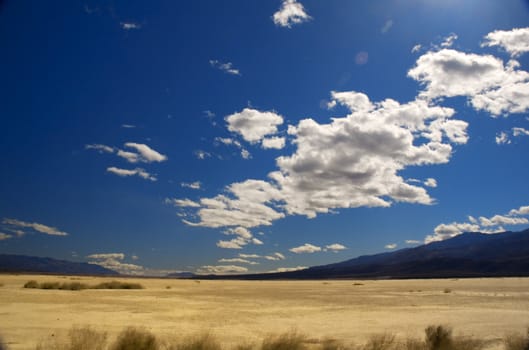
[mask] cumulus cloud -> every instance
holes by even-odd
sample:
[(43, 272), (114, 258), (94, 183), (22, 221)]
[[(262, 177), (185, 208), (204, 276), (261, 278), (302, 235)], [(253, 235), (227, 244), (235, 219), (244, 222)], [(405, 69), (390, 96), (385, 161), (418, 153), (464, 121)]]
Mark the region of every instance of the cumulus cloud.
[(522, 206), (517, 209), (514, 209), (510, 210), (509, 214), (510, 216), (521, 215), (529, 215), (529, 206)]
[(512, 129), (513, 135), (514, 136), (516, 137), (521, 136), (529, 136), (529, 130), (519, 127), (515, 127)]
[(521, 113), (529, 110), (529, 73), (519, 69), (520, 63), (512, 59), (506, 64), (500, 59), (491, 55), (482, 55), (471, 53), (466, 53), (447, 48), (436, 51), (430, 51), (422, 55), (417, 61), (415, 67), (408, 71), (408, 76), (423, 84), (426, 88), (421, 93), (421, 97), (431, 99), (459, 96), (466, 96), (474, 109), (487, 111), (494, 116), (510, 113)]
[(143, 169), (141, 168), (129, 169), (125, 169), (114, 167), (108, 167), (106, 171), (112, 173), (121, 177), (136, 176), (138, 176), (146, 180), (155, 181), (157, 181), (157, 178)]
[(201, 226), (214, 228), (223, 227), (238, 226), (248, 228), (264, 225), (271, 225), (273, 221), (283, 217), (286, 215), (273, 208), (273, 203), (281, 199), (281, 195), (280, 191), (268, 182), (257, 180), (247, 180), (243, 182), (231, 184), (226, 190), (226, 195), (222, 194), (212, 198), (203, 198), (200, 200), (201, 208), (196, 212), (201, 221), (196, 223), (185, 221), (184, 222), (193, 226)]
[(252, 158), (251, 154), (248, 150), (244, 149), (242, 149), (241, 152), (241, 157), (244, 159), (250, 159)]
[(280, 9), (274, 13), (272, 18), (274, 23), (278, 26), (290, 28), (295, 24), (299, 24), (308, 21), (312, 19), (306, 12), (302, 4), (294, 0), (283, 0)]
[(529, 223), (529, 219), (519, 216), (529, 215), (529, 206), (521, 206), (520, 208), (510, 210), (507, 215), (494, 215), (490, 217), (479, 216), (479, 220), (472, 216), (468, 216), (468, 222), (454, 222), (450, 224), (441, 224), (436, 227), (433, 234), (426, 236), (425, 241), (426, 244), (451, 238), (466, 232), (479, 232), (488, 234), (492, 234), (505, 232), (503, 225), (520, 225)]
[(149, 147), (148, 145), (130, 142), (126, 142), (125, 147), (134, 149), (138, 153), (133, 153), (120, 150), (117, 155), (127, 159), (130, 163), (142, 162), (147, 163), (158, 162), (162, 162), (167, 160), (167, 156), (160, 153)]
[(398, 246), (397, 245), (396, 243), (393, 243), (385, 245), (385, 248), (388, 249), (394, 249)]
[(204, 266), (203, 266), (197, 270), (198, 275), (199, 274), (230, 274), (243, 273), (248, 271), (249, 270), (245, 267), (233, 265), (219, 265), (215, 266), (208, 265)]
[(297, 254), (308, 253), (312, 253), (319, 252), (323, 249), (322, 248), (308, 243), (305, 243), (304, 245), (296, 247), (289, 249), (289, 251), (290, 251)]
[(506, 144), (510, 144), (511, 142), (510, 138), (509, 140), (509, 135), (505, 132), (501, 132), (495, 136), (495, 142), (499, 145)]
[(286, 141), (284, 137), (269, 137), (267, 138), (263, 138), (262, 141), (262, 148), (267, 149), (282, 149), (285, 145)]
[[(68, 233), (59, 230), (59, 229), (42, 224), (33, 222), (33, 223), (10, 218), (4, 218), (2, 222), (4, 224), (16, 228), (23, 228), (21, 229), (27, 228), (31, 229), (35, 231), (49, 235), (60, 236), (67, 236)], [(25, 232), (24, 232), (18, 236), (22, 236)]]
[(505, 31), (506, 30), (497, 30), (486, 35), (485, 40), (482, 44), (482, 46), (500, 46), (508, 52), (515, 57), (521, 54), (529, 51), (529, 28), (517, 28)]
[(200, 204), (191, 200), (186, 198), (187, 199), (166, 198), (165, 201), (166, 204), (170, 204), (175, 206), (178, 207), (192, 207), (196, 208), (200, 207)]
[(97, 151), (100, 153), (114, 153), (114, 148), (106, 145), (100, 144), (87, 144), (86, 146), (85, 144), (85, 149), (92, 149)]
[(209, 62), (211, 66), (220, 70), (228, 74), (235, 75), (241, 75), (240, 70), (235, 68), (231, 62), (226, 62), (226, 63), (218, 61), (219, 60), (210, 60)]
[(428, 178), (424, 183), (424, 185), (430, 187), (434, 188), (437, 187), (437, 183), (436, 179), (432, 178)]
[(283, 117), (273, 112), (263, 112), (256, 109), (246, 108), (239, 112), (227, 116), (225, 119), (228, 125), (228, 130), (241, 135), (245, 141), (252, 143), (260, 142), (265, 136), (277, 133), (277, 126), (283, 124)]
[(232, 138), (228, 138), (216, 137), (215, 140), (215, 142), (221, 143), (225, 145), (230, 146), (232, 145), (236, 147), (241, 148), (242, 146), (240, 142)]
[(188, 188), (196, 190), (202, 189), (201, 188), (202, 185), (200, 181), (196, 181), (194, 182), (189, 183), (183, 182), (182, 181), (181, 186), (185, 188)]
[(341, 244), (335, 243), (325, 246), (324, 252), (325, 251), (329, 251), (336, 252), (340, 251), (348, 249), (347, 248), (347, 247)]
[(499, 215), (494, 215), (494, 216), (490, 218), (482, 217), (479, 218), (481, 226), (488, 227), (492, 226), (505, 225), (516, 225), (525, 224), (529, 223), (529, 220), (526, 218), (514, 217)]
[(263, 244), (263, 242), (254, 237), (252, 233), (248, 229), (244, 227), (237, 227), (233, 228), (229, 228), (223, 232), (227, 235), (234, 235), (238, 237), (228, 241), (222, 241), (217, 242), (217, 246), (221, 248), (232, 249), (242, 249), (242, 247), (248, 244), (261, 245)]
[(139, 265), (122, 262), (125, 258), (125, 254), (121, 253), (97, 253), (86, 256), (91, 260), (89, 263), (99, 265), (106, 268), (113, 270), (121, 274), (130, 275), (141, 275), (145, 273), (145, 268)]

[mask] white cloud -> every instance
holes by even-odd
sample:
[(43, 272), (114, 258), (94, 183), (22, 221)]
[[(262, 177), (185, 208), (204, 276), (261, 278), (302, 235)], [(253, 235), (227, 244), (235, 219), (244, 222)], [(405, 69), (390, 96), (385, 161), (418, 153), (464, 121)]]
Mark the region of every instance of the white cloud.
[(495, 136), (495, 141), (498, 145), (505, 144), (510, 144), (511, 142), (507, 133), (505, 132), (501, 132)]
[(264, 256), (263, 258), (270, 261), (275, 261), (284, 260), (287, 258), (284, 255), (278, 252), (274, 253), (273, 254)]
[(214, 228), (223, 227), (238, 226), (249, 228), (264, 225), (271, 225), (272, 221), (282, 218), (284, 214), (272, 208), (272, 203), (282, 198), (279, 190), (267, 182), (258, 180), (247, 180), (240, 183), (235, 183), (227, 187), (226, 191), (232, 198), (225, 195), (218, 195), (213, 198), (203, 198), (200, 200), (201, 208), (197, 213), (200, 219), (199, 223), (194, 223), (187, 221), (183, 222), (193, 226), (201, 226)]
[(197, 190), (201, 189), (202, 184), (201, 183), (200, 181), (195, 181), (190, 183), (182, 182), (181, 185), (183, 187), (192, 189)]
[(267, 149), (282, 149), (285, 145), (286, 141), (284, 137), (269, 137), (267, 138), (263, 138), (262, 141), (262, 148)]
[(252, 157), (249, 151), (245, 149), (242, 149), (241, 152), (241, 156), (242, 158), (248, 160), (246, 159), (251, 159)]
[(303, 270), (309, 268), (306, 266), (299, 266), (295, 267), (281, 267), (274, 270), (267, 271), (270, 273), (276, 273), (287, 272)]
[(228, 138), (216, 137), (215, 140), (216, 141), (228, 146), (231, 145), (241, 148), (242, 146), (239, 141), (236, 140), (232, 138)]
[(205, 151), (201, 150), (196, 150), (194, 153), (197, 159), (202, 160), (206, 159), (207, 158), (211, 157), (211, 154)]
[[(156, 162), (162, 162), (168, 160), (167, 156), (160, 153), (149, 147), (148, 145), (130, 142), (125, 143), (125, 147), (133, 148), (138, 152), (136, 161), (132, 161), (127, 158), (130, 162), (135, 162), (139, 161), (147, 163)], [(125, 152), (128, 153), (130, 152)]]
[(385, 34), (386, 33), (391, 29), (394, 23), (393, 20), (390, 19), (386, 21), (381, 29), (381, 33)]
[(348, 249), (344, 245), (336, 243), (329, 245), (326, 246), (324, 250), (333, 251), (331, 252), (336, 252)]
[(263, 245), (264, 243), (260, 240), (254, 237), (254, 238), (251, 239), (251, 243), (257, 245)]
[(242, 247), (248, 244), (262, 245), (263, 242), (254, 237), (252, 233), (248, 229), (244, 227), (237, 227), (233, 228), (229, 228), (223, 232), (227, 235), (234, 235), (238, 237), (228, 241), (222, 241), (217, 242), (217, 246), (221, 248), (232, 249), (242, 249)]
[(521, 54), (529, 51), (529, 27), (524, 28), (515, 28), (507, 31), (501, 30), (497, 30), (488, 34), (485, 38), (485, 42), (482, 43), (482, 46), (500, 46), (508, 52), (514, 57), (518, 56)]
[(100, 253), (96, 254), (92, 254), (87, 256), (88, 259), (100, 260), (103, 259), (103, 260), (110, 259), (122, 260), (125, 258), (125, 254), (121, 253)]
[(456, 34), (452, 34), (448, 36), (447, 36), (441, 44), (440, 46), (444, 48), (447, 48), (452, 47), (453, 44), (456, 39), (457, 41), (458, 36)]
[(517, 137), (520, 136), (529, 136), (529, 130), (519, 127), (514, 127), (513, 129), (512, 127), (513, 136)]
[(438, 51), (430, 51), (421, 56), (417, 61), (415, 67), (408, 71), (407, 75), (425, 85), (425, 90), (421, 93), (421, 97), (431, 99), (459, 96), (467, 96), (472, 106), (477, 110), (484, 110), (495, 116), (508, 113), (521, 113), (529, 110), (529, 72), (517, 69), (519, 65), (518, 61), (511, 60), (505, 66), (502, 60), (491, 55), (481, 55), (453, 50), (444, 48)]
[(220, 248), (227, 249), (242, 249), (244, 245), (248, 244), (247, 243), (244, 239), (240, 238), (236, 238), (228, 241), (221, 240), (217, 242), (216, 246)]
[(200, 207), (200, 204), (189, 199), (178, 199), (172, 198), (174, 199), (168, 198), (166, 198), (165, 201), (166, 204), (171, 204), (178, 207), (192, 207), (196, 208)]
[(368, 63), (369, 57), (369, 53), (366, 51), (359, 51), (355, 56), (355, 63), (358, 65), (364, 65)]
[(490, 218), (482, 217), (479, 218), (481, 226), (488, 227), (492, 226), (505, 225), (516, 225), (525, 224), (529, 223), (529, 220), (526, 218), (522, 218), (514, 217), (499, 215), (494, 215), (494, 216)]
[(140, 155), (136, 153), (122, 150), (118, 150), (117, 155), (117, 156), (121, 157), (125, 159), (130, 163), (136, 163), (140, 161), (141, 159)]
[[(68, 233), (58, 230), (57, 228), (38, 223), (34, 223), (26, 222), (20, 220), (8, 218), (4, 218), (2, 222), (3, 224), (15, 227), (22, 228), (30, 228), (38, 232), (50, 235), (61, 236), (67, 236)], [(20, 236), (23, 234), (16, 234)]]
[(219, 260), (220, 263), (240, 263), (252, 265), (258, 265), (259, 263), (254, 261), (250, 261), (245, 259), (239, 258), (224, 258)]
[(137, 23), (133, 22), (120, 22), (120, 24), (121, 28), (128, 31), (129, 30), (134, 30), (141, 29), (141, 25)]
[(85, 149), (92, 149), (96, 150), (100, 153), (114, 153), (114, 148), (106, 145), (100, 144), (87, 144), (86, 146), (85, 144)]
[(308, 243), (305, 243), (304, 245), (296, 247), (289, 249), (289, 251), (290, 251), (297, 254), (308, 253), (312, 253), (319, 252), (323, 249), (322, 248)]
[(141, 168), (136, 168), (131, 170), (127, 169), (123, 169), (115, 167), (108, 167), (106, 171), (122, 177), (133, 176), (138, 176), (146, 180), (155, 181), (157, 180), (157, 178), (143, 169)]
[(489, 218), (481, 216), (478, 221), (474, 216), (468, 216), (468, 222), (459, 223), (455, 222), (448, 224), (441, 224), (436, 227), (433, 234), (426, 236), (425, 241), (426, 244), (451, 238), (466, 232), (479, 232), (488, 234), (492, 234), (505, 232), (503, 225), (517, 225), (528, 224), (529, 222), (528, 218), (517, 217), (521, 215), (529, 215), (529, 206), (521, 206), (520, 208), (510, 210), (508, 215), (495, 215)]
[(295, 24), (299, 24), (311, 20), (311, 18), (306, 12), (302, 4), (294, 0), (283, 0), (282, 4), (280, 8), (273, 16), (273, 22), (278, 26), (290, 28)]
[(513, 216), (516, 215), (529, 215), (529, 206), (521, 206), (520, 208), (516, 209), (512, 209), (509, 213), (509, 215)]
[(227, 116), (225, 119), (228, 125), (228, 130), (240, 134), (246, 142), (256, 143), (262, 140), (265, 136), (277, 133), (277, 126), (283, 124), (283, 117), (273, 112), (264, 112), (250, 108), (246, 108), (239, 112)]
[(436, 179), (432, 178), (428, 178), (424, 183), (424, 185), (430, 187), (435, 188), (437, 187), (437, 183)]
[(408, 244), (418, 244), (422, 243), (421, 241), (417, 240), (406, 240), (405, 243)]
[(211, 66), (220, 70), (228, 74), (235, 75), (241, 75), (239, 69), (234, 68), (232, 63), (230, 62), (226, 62), (226, 63), (218, 61), (219, 60), (210, 60), (209, 62)]
[(422, 46), (423, 45), (417, 44), (415, 45), (414, 45), (411, 51), (413, 53), (415, 53), (421, 50)]
[(7, 234), (3, 233), (0, 232), (0, 241), (10, 239), (8, 238), (12, 238), (12, 235)]
[(121, 253), (96, 253), (96, 254), (87, 255), (87, 259), (90, 259), (89, 263), (99, 265), (104, 267), (118, 272), (122, 274), (135, 275), (140, 275), (144, 274), (145, 270), (142, 266), (138, 265), (121, 262), (125, 259), (125, 254)]
[(396, 243), (391, 243), (393, 244), (389, 244), (385, 245), (385, 248), (388, 249), (394, 249), (398, 246), (397, 245)]
[(135, 125), (127, 124), (122, 124), (121, 127), (124, 128), (136, 128), (136, 127)]
[(215, 266), (207, 265), (203, 266), (197, 270), (198, 275), (199, 274), (224, 274), (243, 273), (248, 271), (249, 270), (245, 267), (238, 266), (234, 265), (219, 265)]
[(241, 253), (237, 255), (239, 256), (239, 257), (244, 259), (255, 258), (261, 258), (261, 256), (256, 254), (249, 254)]

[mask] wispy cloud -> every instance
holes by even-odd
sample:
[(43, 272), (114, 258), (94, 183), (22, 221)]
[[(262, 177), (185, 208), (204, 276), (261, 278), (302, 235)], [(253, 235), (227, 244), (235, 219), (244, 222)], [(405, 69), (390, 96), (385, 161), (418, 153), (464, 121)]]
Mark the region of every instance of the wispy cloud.
[(121, 28), (127, 31), (133, 30), (137, 30), (142, 28), (142, 27), (139, 23), (133, 22), (120, 22), (120, 24)]
[(391, 250), (396, 248), (397, 246), (397, 244), (396, 243), (393, 243), (385, 245), (386, 250), (387, 249), (390, 249)]
[(228, 74), (235, 75), (241, 75), (241, 73), (239, 69), (235, 68), (231, 62), (227, 62), (225, 63), (218, 60), (210, 60), (209, 62), (211, 66), (220, 70)]
[(0, 241), (10, 239), (8, 238), (12, 238), (12, 235), (0, 232)]
[(166, 204), (170, 204), (179, 207), (193, 207), (197, 208), (201, 206), (200, 204), (196, 202), (186, 198), (184, 199), (166, 198), (165, 201)]
[(294, 25), (309, 21), (313, 18), (308, 15), (305, 10), (303, 5), (295, 0), (283, 0), (280, 9), (274, 13), (272, 17), (273, 21), (277, 26), (290, 28)]
[(197, 269), (197, 273), (200, 274), (232, 274), (243, 273), (248, 271), (248, 268), (240, 266), (234, 265), (218, 265), (214, 266), (210, 265), (205, 265), (207, 266), (202, 266), (201, 268)]
[(267, 271), (270, 273), (276, 273), (287, 272), (303, 270), (309, 267), (306, 266), (298, 266), (294, 267), (280, 267), (274, 270)]
[(386, 33), (392, 28), (394, 23), (392, 19), (388, 19), (384, 24), (381, 29), (381, 33), (385, 34)]
[(4, 218), (2, 222), (4, 225), (8, 225), (12, 227), (19, 228), (28, 228), (38, 232), (50, 235), (59, 236), (67, 236), (68, 233), (61, 231), (57, 228), (38, 223), (32, 222), (34, 223), (8, 218)]
[(106, 145), (100, 144), (87, 144), (86, 146), (85, 144), (85, 149), (92, 149), (97, 151), (100, 153), (114, 153), (115, 151), (116, 150), (112, 147)]
[(202, 186), (201, 182), (200, 181), (197, 181), (189, 183), (185, 182), (182, 182), (180, 185), (185, 188), (189, 188), (195, 190), (200, 190)]
[(157, 178), (153, 175), (141, 168), (129, 169), (125, 169), (114, 167), (108, 167), (106, 171), (112, 173), (121, 177), (138, 176), (146, 180), (155, 181), (157, 181)]

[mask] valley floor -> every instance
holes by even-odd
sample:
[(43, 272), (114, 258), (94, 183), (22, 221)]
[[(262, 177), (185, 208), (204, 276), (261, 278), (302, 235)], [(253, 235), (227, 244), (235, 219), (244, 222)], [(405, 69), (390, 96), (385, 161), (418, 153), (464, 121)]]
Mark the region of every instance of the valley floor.
[(0, 275), (0, 333), (9, 349), (34, 349), (38, 342), (64, 334), (74, 325), (89, 325), (98, 330), (107, 331), (111, 339), (127, 326), (145, 327), (161, 338), (181, 337), (210, 331), (226, 346), (251, 342), (256, 343), (270, 334), (277, 334), (294, 329), (316, 341), (331, 338), (347, 343), (363, 343), (370, 335), (387, 332), (403, 337), (424, 338), (424, 327), (434, 324), (450, 325), (456, 334), (462, 334), (489, 340), (492, 348), (501, 348), (501, 339), (510, 332), (524, 333), (529, 324), (529, 278), (451, 279), (416, 280), (320, 281), (205, 281), (162, 279), (120, 278), (116, 280), (141, 283), (145, 288), (140, 290), (88, 290), (74, 291), (27, 289), (22, 287), (28, 280), (70, 282), (93, 284), (117, 279), (104, 278), (59, 276)]

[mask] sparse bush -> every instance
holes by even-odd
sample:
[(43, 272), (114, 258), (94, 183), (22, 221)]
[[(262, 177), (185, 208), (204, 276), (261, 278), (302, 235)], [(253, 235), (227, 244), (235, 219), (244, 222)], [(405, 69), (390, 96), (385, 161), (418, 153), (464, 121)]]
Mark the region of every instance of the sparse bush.
[(111, 350), (155, 350), (159, 349), (159, 345), (157, 340), (155, 336), (150, 332), (146, 330), (130, 327), (121, 332), (114, 344), (112, 345)]
[(324, 339), (321, 345), (321, 349), (324, 350), (346, 350), (347, 348), (340, 342), (334, 339)]
[(255, 349), (254, 345), (250, 344), (238, 344), (232, 349), (235, 350), (251, 350)]
[(453, 348), (451, 349), (460, 350), (480, 350), (484, 348), (485, 348), (486, 342), (482, 340), (469, 337), (456, 337), (453, 341)]
[(371, 336), (370, 338), (363, 348), (363, 350), (385, 350), (394, 349), (396, 345), (395, 338), (394, 334), (384, 333), (383, 334), (379, 334)]
[(308, 348), (305, 344), (306, 337), (300, 334), (295, 331), (291, 331), (277, 336), (270, 336), (264, 339), (261, 346), (261, 350), (304, 350)]
[(69, 331), (68, 336), (69, 339), (68, 350), (101, 350), (105, 349), (107, 341), (107, 336), (106, 332), (100, 332), (96, 331), (89, 327), (81, 327), (83, 328), (74, 327)]
[(222, 348), (220, 344), (216, 338), (212, 334), (206, 333), (201, 335), (187, 338), (185, 339), (174, 347), (170, 348), (172, 350), (221, 350)]
[(59, 289), (60, 287), (60, 283), (58, 282), (44, 282), (39, 285), (40, 290), (41, 289)]
[(34, 280), (31, 280), (29, 281), (24, 284), (24, 288), (39, 288), (39, 286), (38, 282)]
[(525, 336), (521, 334), (513, 333), (507, 335), (504, 339), (505, 350), (529, 350), (529, 327)]
[(426, 350), (426, 345), (424, 342), (417, 339), (412, 338), (408, 338), (404, 343), (404, 349), (407, 350)]
[(442, 291), (445, 293), (450, 293), (453, 291), (449, 288), (446, 288)]
[(109, 282), (103, 282), (96, 285), (90, 288), (97, 289), (142, 289), (144, 288), (141, 284), (137, 283), (124, 282), (116, 281), (113, 281)]
[(428, 350), (449, 350), (453, 348), (452, 331), (449, 327), (444, 326), (440, 325), (436, 326), (431, 325), (425, 329), (426, 337), (425, 342)]

